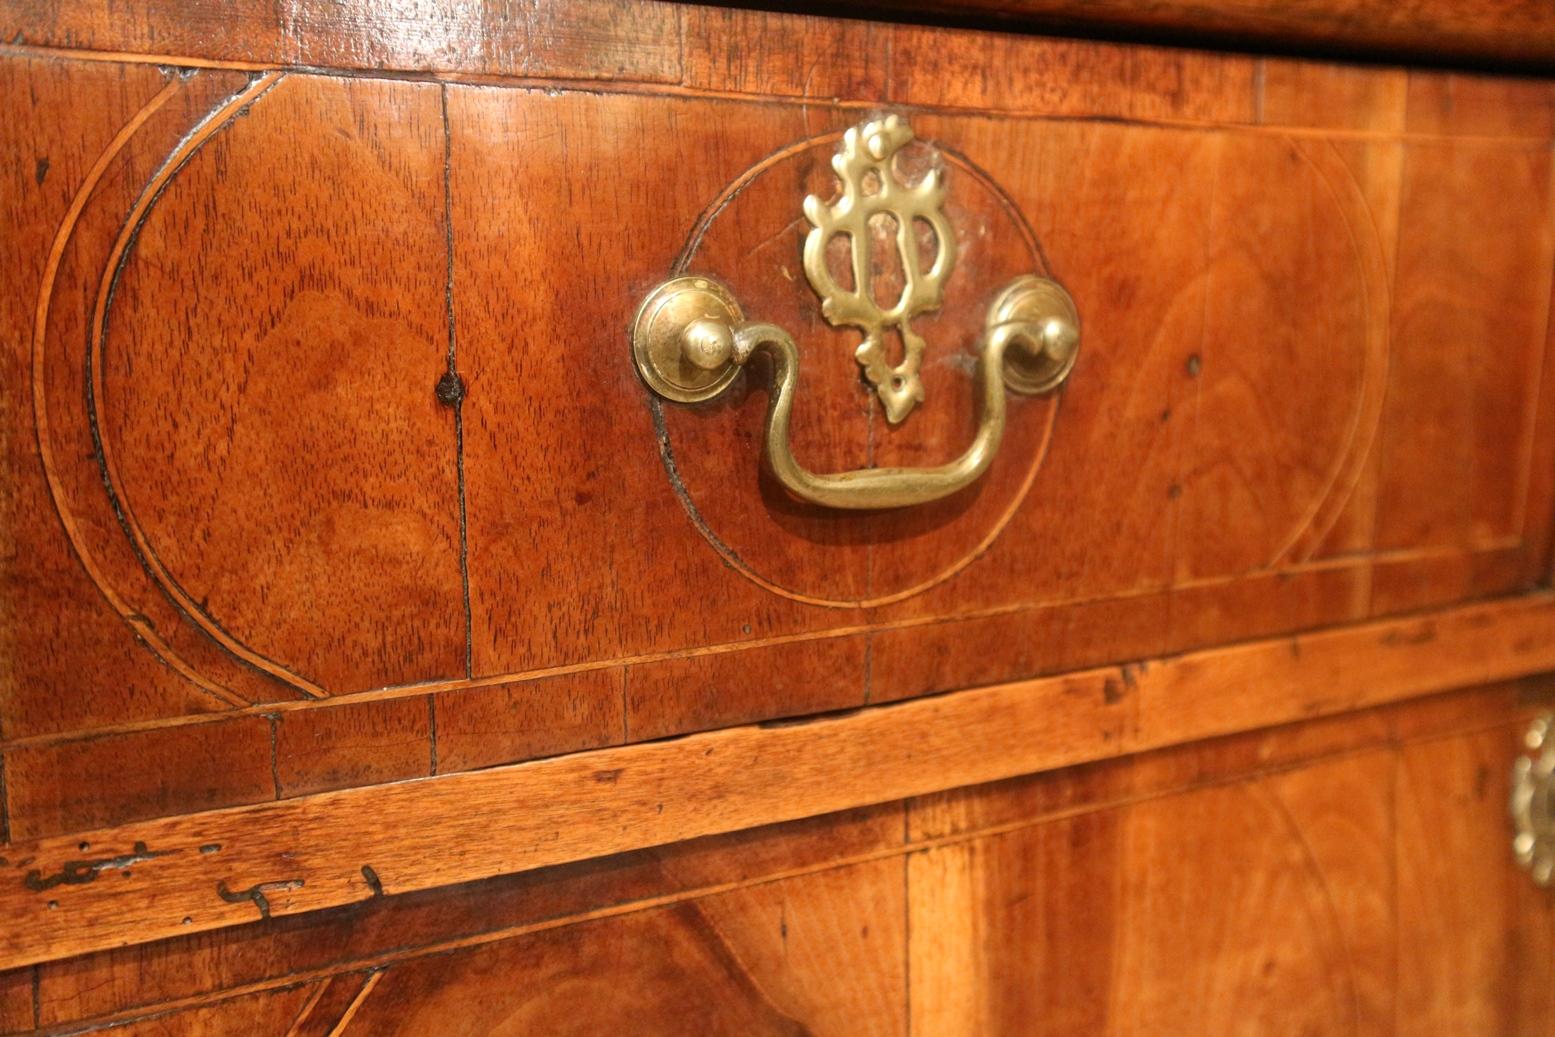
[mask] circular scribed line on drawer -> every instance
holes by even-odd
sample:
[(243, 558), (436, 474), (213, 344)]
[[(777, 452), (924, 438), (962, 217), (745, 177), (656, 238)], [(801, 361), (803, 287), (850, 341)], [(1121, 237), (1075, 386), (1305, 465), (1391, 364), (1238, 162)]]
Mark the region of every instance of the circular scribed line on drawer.
[[(191, 156), (285, 77), (277, 72), (254, 76), (202, 71), (176, 77), (127, 123), (91, 168), (73, 200), (52, 247), (42, 278), (34, 325), (32, 388), (38, 446), (50, 496), (72, 551), (108, 605), (124, 620), (138, 642), (168, 667), (222, 703), (239, 706), (277, 695), (315, 695), (312, 685), (235, 643), (224, 643), (225, 632), (200, 631), (195, 618), (173, 595), (136, 544), (111, 483), (103, 472), (102, 442), (95, 418), (95, 356), (121, 257), (132, 241), (139, 220)], [(85, 362), (67, 346), (86, 340)]]
[(1281, 570), (1358, 550), (1371, 524), (1364, 512), (1349, 509), (1350, 498), (1366, 470), (1381, 419), (1388, 376), (1390, 315), (1387, 268), (1370, 205), (1346, 157), (1331, 142), (1298, 140), (1279, 135), (1227, 134), (1195, 171), (1209, 200), (1199, 280), (1203, 297), (1199, 338), (1182, 395), (1193, 433), (1171, 477), (1174, 490), (1172, 579), (1179, 585)]
[[(843, 134), (829, 133), (787, 146), (740, 175), (708, 206), (691, 231), (671, 273), (709, 274), (728, 284), (749, 312), (793, 332), (804, 362), (793, 412), (794, 454), (808, 467), (819, 472), (891, 466), (922, 467), (945, 463), (966, 447), (977, 425), (973, 385), (977, 352), (988, 308), (999, 287), (1023, 275), (1050, 273), (1036, 236), (1009, 195), (967, 157), (942, 145), (909, 144), (898, 156), (899, 176), (910, 185), (934, 168), (946, 184), (945, 214), (956, 238), (957, 261), (938, 310), (915, 320), (914, 330), (929, 343), (920, 372), (926, 398), (898, 426), (890, 423), (855, 360), (858, 331), (829, 324), (800, 267), (807, 223), (799, 205), (807, 194), (833, 199), (839, 185), (828, 163)], [(732, 568), (768, 591), (807, 604), (847, 608), (879, 606), (909, 598), (951, 578), (986, 552), (1012, 519), (1041, 469), (1056, 418), (1059, 397), (1009, 397), (1007, 438), (984, 479), (940, 501), (893, 511), (836, 511), (801, 502), (782, 489), (761, 459), (761, 436), (770, 381), (764, 371), (742, 373), (723, 395), (705, 404), (665, 406), (650, 393), (649, 402), (669, 483), (699, 532)], [(903, 271), (887, 259), (870, 270), (878, 296), (890, 299), (901, 290)], [(932, 228), (913, 222), (921, 255), (931, 256), (938, 244)], [(869, 227), (885, 243), (897, 240), (895, 220), (878, 220)], [(848, 278), (846, 242), (833, 242), (832, 267)], [(896, 252), (890, 247), (868, 249), (871, 259)], [(899, 357), (904, 344), (890, 343)]]
[(1332, 142), (1308, 142), (1291, 139), (1288, 143), (1314, 177), (1341, 220), (1356, 268), (1362, 333), (1360, 370), (1355, 403), (1346, 426), (1344, 443), (1334, 457), (1322, 491), (1312, 501), (1310, 508), (1271, 557), (1269, 565), (1306, 562), (1316, 555), (1339, 520), (1361, 478), (1380, 428), (1390, 362), (1391, 302), (1386, 264), (1374, 221), (1369, 218), (1369, 205), (1354, 175)]
[[(459, 672), (463, 658), (456, 523), (438, 493), (452, 484), (447, 414), (406, 370), (445, 367), (443, 292), (405, 289), (443, 283), (442, 140), (417, 129), (436, 122), (436, 94), (410, 84), (371, 83), (325, 76), (204, 72), (177, 79), (155, 113), (128, 127), (67, 220), (45, 281), (34, 344), (34, 396), (39, 437), (51, 493), (73, 550), (105, 599), (156, 658), (221, 701), (233, 706), (419, 682)], [(321, 184), (361, 181), (345, 203), (316, 204)], [(384, 94), (422, 107), (421, 120), (374, 117), (401, 109), (381, 101)], [(384, 250), (413, 257), (385, 269)], [(295, 136), (292, 150), (272, 146), (278, 135)]]
[(218, 627), (234, 645), (252, 645), (253, 664), (307, 676), (308, 691), (350, 692), (462, 675), (465, 661), (453, 419), (427, 388), (447, 367), (445, 144), (439, 91), (422, 85), (308, 75), (290, 77), (182, 169), (147, 216), (117, 282), (99, 356), (105, 465), (144, 553), (196, 624)]
[(246, 645), (212, 615), (204, 602), (197, 601), (169, 571), (135, 515), (115, 460), (112, 439), (103, 434), (104, 357), (115, 294), (131, 259), (141, 231), (170, 186), (198, 154), (240, 114), (248, 113), (283, 77), (274, 74), (251, 94), (247, 92), (221, 106), (199, 125), (143, 187), (109, 253), (101, 275), (87, 343), (85, 403), (97, 464), (115, 516), (143, 569), (191, 622), (245, 665), (291, 686), (306, 697), (324, 697), (327, 693), (310, 680)]

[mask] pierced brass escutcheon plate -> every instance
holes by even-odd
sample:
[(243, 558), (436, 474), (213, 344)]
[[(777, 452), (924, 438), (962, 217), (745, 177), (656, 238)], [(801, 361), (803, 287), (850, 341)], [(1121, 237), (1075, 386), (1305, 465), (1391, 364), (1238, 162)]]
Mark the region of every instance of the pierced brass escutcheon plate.
[[(919, 373), (926, 343), (911, 327), (912, 318), (940, 307), (945, 283), (954, 268), (957, 251), (954, 232), (942, 209), (946, 191), (939, 169), (929, 169), (916, 184), (908, 184), (897, 174), (897, 154), (915, 138), (907, 123), (895, 115), (848, 129), (832, 162), (842, 191), (832, 204), (813, 194), (804, 199), (803, 210), (812, 227), (803, 245), (803, 267), (808, 281), (822, 301), (822, 314), (833, 326), (854, 325), (866, 335), (854, 353), (868, 381), (875, 389), (890, 423), (901, 422), (925, 395)], [(875, 237), (870, 222), (882, 214), (894, 222), (894, 242), (905, 280), (897, 300), (886, 305), (876, 298), (870, 275)], [(840, 284), (829, 269), (827, 251), (831, 240), (847, 238), (851, 287)], [(887, 359), (886, 335), (894, 328), (903, 340), (903, 359), (893, 367)], [(932, 232), (933, 259), (925, 270), (918, 242), (919, 220)]]
[[(658, 284), (640, 304), (632, 332), (633, 357), (644, 381), (657, 395), (678, 403), (705, 402), (723, 391), (757, 351), (773, 358), (773, 384), (764, 439), (767, 462), (783, 486), (800, 499), (836, 509), (900, 508), (939, 499), (963, 489), (988, 470), (1001, 443), (1006, 423), (1005, 390), (1027, 395), (1053, 392), (1067, 379), (1077, 361), (1080, 333), (1078, 312), (1067, 291), (1051, 280), (1033, 275), (1019, 277), (995, 294), (984, 321), (974, 388), (982, 413), (971, 444), (953, 462), (925, 468), (880, 467), (826, 474), (807, 471), (793, 456), (788, 429), (800, 364), (799, 348), (783, 327), (747, 320), (732, 293), (712, 276), (682, 275)], [(910, 328), (912, 317), (938, 308), (957, 253), (954, 230), (941, 208), (946, 188), (936, 168), (909, 186), (896, 175), (895, 156), (913, 137), (904, 119), (892, 115), (848, 129), (832, 165), (842, 186), (839, 200), (829, 204), (812, 194), (802, 204), (813, 228), (805, 238), (802, 260), (808, 283), (821, 299), (821, 313), (833, 325), (857, 326), (865, 336), (855, 355), (893, 423), (901, 420), (925, 396), (918, 374), (927, 343)], [(883, 214), (891, 216), (904, 284), (896, 301), (886, 306), (874, 297), (871, 218)], [(839, 236), (848, 238), (851, 285), (840, 285), (827, 266), (828, 243)], [(903, 337), (902, 361), (888, 364), (882, 336), (892, 329)], [(935, 248), (925, 270), (921, 224)]]

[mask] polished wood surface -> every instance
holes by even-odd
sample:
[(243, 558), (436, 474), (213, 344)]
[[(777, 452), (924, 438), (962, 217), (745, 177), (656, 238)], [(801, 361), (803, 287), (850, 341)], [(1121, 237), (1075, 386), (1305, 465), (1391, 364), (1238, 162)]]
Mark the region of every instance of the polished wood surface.
[(89, 1), (60, 3), (52, 0), (9, 0), (2, 6), (4, 37), (10, 43), (152, 57), (203, 58), (245, 67), (280, 65), (369, 70), (386, 69), (664, 81), (664, 70), (678, 63), (677, 31), (680, 17), (675, 6), (617, 0), (525, 0), (418, 8), (368, 2), (305, 4), (282, 10), (261, 0), (134, 3), (111, 9)]
[[(1547, 700), (1542, 684), (1449, 692), (1555, 670), (1549, 585), (1555, 513), (1555, 380), (1546, 375), (1555, 255), (1555, 85), (1546, 80), (622, 0), (416, 10), (362, 0), (309, 7), (191, 2), (97, 6), (0, 2), (0, 285), (0, 1030), (293, 1033), (634, 1029), (649, 1032), (1109, 1032), (1532, 1033), (1548, 1015), (1549, 901), (1511, 870), (1503, 802), (1516, 725)], [(1078, 367), (1056, 397), (1012, 400), (1004, 449), (979, 485), (925, 509), (837, 515), (790, 500), (761, 466), (767, 379), (752, 371), (719, 403), (679, 408), (652, 398), (634, 371), (626, 334), (644, 292), (682, 269), (726, 279), (751, 315), (794, 331), (805, 372), (793, 415), (796, 454), (816, 469), (946, 461), (972, 434), (971, 352), (991, 295), (1016, 274), (1044, 272), (1075, 295), (1084, 335)], [(921, 141), (905, 168), (942, 167), (961, 258), (927, 333), (926, 404), (893, 427), (858, 380), (854, 333), (830, 327), (798, 272), (805, 194), (834, 191), (828, 161), (844, 129), (881, 110), (907, 116)], [(1548, 41), (1508, 6), (1499, 32)]]
[[(19, 922), (0, 934), (0, 967), (406, 893), (1103, 759), (1555, 668), (1555, 600), (1543, 596), (1064, 675), (783, 724), (733, 728), (680, 739), (570, 754), (555, 759), (182, 816), (14, 843), (0, 867), (0, 914)], [(107, 770), (67, 772), (24, 773), (25, 786), (76, 791), (78, 808), (91, 806), (97, 786), (114, 780)], [(195, 751), (180, 746), (169, 754), (175, 762), (199, 758)]]
[[(307, 2), (281, 9), (255, 0), (192, 0), (109, 9), (85, 0), (7, 0), (4, 38), (20, 43), (160, 55), (200, 55), (238, 63), (363, 68), (380, 67), (503, 74), (580, 74), (603, 79), (661, 79), (676, 62), (682, 19), (696, 27), (729, 19), (765, 18), (761, 10), (731, 11), (616, 0), (481, 2), (427, 10), (386, 4)], [(863, 0), (847, 5), (851, 13), (898, 21), (971, 22), (1008, 29), (1174, 41), (1249, 49), (1518, 67), (1548, 71), (1555, 67), (1555, 12), (1539, 0), (1413, 0), (1405, 5), (1367, 0)], [(739, 65), (792, 61), (778, 46), (727, 47)], [(808, 0), (741, 0), (735, 7), (837, 12)], [(859, 25), (856, 37), (839, 39), (840, 49), (866, 41), (875, 29)]]
[(494, 1033), (1135, 1034), (1254, 1032), (1265, 1034), (1547, 1033), (1555, 906), (1512, 867), (1496, 828), (1522, 715), (1548, 701), (1547, 681), (1478, 689), (611, 858), (111, 951), (0, 974), (18, 992), (15, 1029), (144, 1033)]
[[(1551, 257), (1550, 84), (651, 5), (686, 38), (664, 83), (569, 89), (564, 81), (471, 72), (472, 82), (216, 68), (192, 7), (187, 73), (170, 77), (130, 54), (135, 21), (120, 22), (113, 54), (9, 47), (3, 65), (21, 114), (6, 218), (22, 264), (7, 306), (7, 591), (16, 613), (0, 715), (11, 837), (29, 838), (1015, 680), (1528, 590), (1547, 572), (1555, 435), (1544, 363)], [(824, 324), (809, 293), (783, 276), (797, 253), (798, 198), (819, 189), (836, 131), (879, 103), (899, 104), (950, 157), (955, 219), (1000, 246), (967, 251), (933, 331), (938, 341), (969, 341), (990, 288), (1022, 269), (1047, 269), (1080, 300), (1086, 339), (1079, 368), (1059, 399), (1016, 402), (1006, 449), (983, 486), (925, 510), (840, 518), (775, 497), (752, 440), (766, 399), (754, 384), (728, 404), (687, 410), (654, 404), (636, 378), (621, 334), (642, 291), (680, 263), (726, 276), (752, 309), (802, 332), (808, 373), (795, 420), (800, 456), (822, 466), (948, 457), (966, 438), (972, 409), (965, 364), (930, 365), (930, 404), (896, 429), (862, 405), (847, 335)], [(625, 160), (615, 140), (675, 148), (682, 161)], [(592, 27), (593, 46), (630, 38), (632, 19)], [(54, 781), (70, 772), (126, 775), (87, 789)], [(802, 55), (810, 73), (744, 45)]]

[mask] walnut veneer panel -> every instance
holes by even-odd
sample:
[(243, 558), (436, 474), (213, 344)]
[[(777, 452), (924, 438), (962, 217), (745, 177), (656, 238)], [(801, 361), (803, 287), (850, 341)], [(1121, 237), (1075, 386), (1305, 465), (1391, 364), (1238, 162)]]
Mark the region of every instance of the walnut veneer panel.
[[(239, 7), (223, 50), (198, 4), (106, 23), (69, 8), (6, 11), (23, 29), (2, 55), (10, 169), (1, 211), (15, 251), (4, 297), (4, 555), (0, 738), (10, 839), (405, 778), (1034, 676), (1532, 589), (1545, 578), (1555, 485), (1555, 398), (1544, 374), (1552, 261), (1551, 84), (731, 11), (626, 3), (481, 25), (479, 48), (455, 17), (426, 48), (379, 34), (354, 49), (329, 19), (277, 28)], [(806, 371), (794, 421), (798, 456), (817, 467), (943, 461), (970, 435), (969, 349), (992, 287), (1027, 269), (1047, 270), (1078, 299), (1085, 336), (1079, 367), (1058, 398), (1013, 401), (1005, 449), (979, 488), (912, 512), (835, 516), (789, 501), (763, 475), (756, 435), (767, 395), (754, 379), (723, 403), (689, 410), (652, 401), (634, 373), (623, 333), (644, 290), (679, 265), (729, 279), (749, 309), (798, 332)], [(925, 368), (930, 401), (900, 427), (888, 426), (858, 385), (850, 334), (827, 326), (797, 271), (803, 194), (833, 190), (826, 162), (841, 130), (877, 108), (899, 108), (944, 154), (962, 255), (943, 308), (924, 325), (947, 355)], [(547, 18), (588, 52), (532, 56)], [(74, 792), (47, 777), (74, 772), (130, 778)], [(617, 60), (656, 25), (679, 45)], [(295, 63), (413, 74), (345, 77)], [(215, 770), (174, 770), (190, 744)], [(619, 73), (630, 85), (568, 84)]]
[(242, 65), (285, 64), (320, 67), (475, 72), (512, 75), (565, 74), (593, 78), (667, 80), (679, 65), (678, 18), (673, 6), (617, 0), (523, 0), (519, 3), (477, 3), (431, 9), (361, 1), (281, 9), (264, 2), (231, 3), (211, 0), (165, 4), (131, 4), (109, 9), (90, 3), (62, 4), (40, 0), (8, 0), (1, 12), (9, 42), (150, 56), (197, 56)]
[(1546, 680), (1470, 691), (616, 857), (132, 947), (0, 974), (0, 990), (18, 990), (23, 1014), (0, 1015), (1, 1030), (255, 1034), (511, 1033), (1114, 1034), (1304, 1034), (1546, 1033), (1555, 909), (1510, 862), (1502, 810), (1522, 716), (1549, 698)]

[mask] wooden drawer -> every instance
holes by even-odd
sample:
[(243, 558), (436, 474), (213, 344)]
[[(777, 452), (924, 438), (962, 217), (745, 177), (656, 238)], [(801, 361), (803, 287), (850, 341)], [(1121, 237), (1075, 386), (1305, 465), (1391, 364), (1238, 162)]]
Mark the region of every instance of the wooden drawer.
[[(82, 157), (34, 162), (40, 302), (31, 358), (15, 356), (16, 592), (20, 628), (8, 706), (13, 831), (30, 837), (186, 807), (172, 785), (164, 802), (58, 801), (52, 776), (195, 738), (223, 773), (203, 806), (268, 797), (272, 707), (284, 794), (426, 773), (435, 711), (440, 771), (1036, 676), (1532, 588), (1545, 572), (1550, 508), (1550, 407), (1541, 390), (1552, 249), (1546, 125), (1452, 134), (1429, 122), (1432, 77), (1282, 65), (1161, 51), (1127, 52), (1172, 71), (1169, 97), (1102, 76), (1093, 100), (1010, 94), (997, 118), (982, 95), (919, 110), (966, 70), (935, 65), (934, 35), (909, 36), (895, 67), (933, 76), (856, 91), (911, 110), (914, 132), (939, 144), (959, 253), (940, 310), (923, 316), (925, 402), (893, 426), (858, 377), (855, 328), (829, 326), (799, 270), (805, 193), (830, 194), (838, 132), (864, 116), (859, 103), (635, 89), (610, 91), (202, 69), (168, 80), (155, 67), (13, 55), (6, 74), (60, 106), (90, 92), (106, 142), (60, 125)], [(660, 402), (639, 381), (624, 333), (650, 287), (680, 269), (723, 278), (751, 316), (784, 325), (802, 344), (793, 453), (813, 469), (944, 463), (964, 449), (976, 422), (975, 349), (994, 293), (1021, 273), (1048, 273), (1074, 296), (1084, 332), (1077, 366), (1058, 395), (1010, 398), (1008, 430), (991, 470), (968, 490), (920, 507), (851, 514), (792, 500), (762, 465), (766, 372), (748, 371), (721, 398), (693, 408)], [(1376, 101), (1319, 110), (1357, 123), (1331, 132), (1254, 108), (1287, 83), (1297, 110), (1340, 81)], [(319, 760), (316, 745), (345, 725), (383, 739), (369, 760)], [(1149, 100), (1198, 117), (1101, 118)], [(1071, 45), (1014, 39), (1026, 68)], [(65, 748), (126, 725), (143, 733)]]
[[(1499, 781), (1515, 758), (1511, 734), (1548, 696), (1497, 684), (1555, 669), (1555, 604), (1547, 591), (1555, 513), (1555, 390), (1545, 377), (1555, 242), (1555, 82), (1480, 74), (610, 0), (406, 21), (368, 2), (289, 26), (256, 6), (154, 8), (109, 21), (83, 5), (2, 9), (6, 262), (0, 573), (0, 875), (0, 983), (42, 992), (35, 1024), (66, 1027), (241, 988), (288, 1019), (312, 996), (345, 1012), (363, 988), (329, 976), (388, 963), (381, 948), (307, 965), (311, 991), (212, 965), (210, 986), (47, 1008), (54, 961), (90, 952), (81, 975), (144, 960), (128, 944), (173, 937), (176, 956), (273, 938), (270, 920), (402, 892), (450, 927), (463, 899), (552, 881), (495, 877), (777, 824), (845, 810), (909, 820), (919, 797), (1080, 766), (1152, 752), (1213, 761), (1191, 744), (1298, 722), (1359, 739), (1385, 785), (1412, 771), (1363, 718), (1437, 708), (1411, 699), (1481, 684), (1475, 723), (1436, 732), (1471, 741)], [(910, 507), (849, 510), (803, 500), (781, 480), (780, 447), (815, 472), (949, 465), (989, 422), (981, 363), (1001, 289), (1034, 274), (1064, 286), (1077, 311), (1078, 355), (1058, 389), (1003, 393), (1004, 431), (986, 471), (960, 491)], [(676, 275), (709, 277), (796, 344), (791, 436), (766, 435), (780, 362), (756, 355), (710, 400), (677, 404), (645, 385), (631, 337), (645, 298)], [(931, 1032), (1030, 1031), (1012, 965), (967, 961), (888, 928), (917, 976), (868, 972)], [(825, 853), (799, 869), (945, 870), (945, 897), (1039, 882), (948, 836)], [(839, 153), (867, 153), (871, 133), (897, 134), (862, 192), (905, 191), (936, 175), (944, 189), (805, 259), (813, 229), (838, 216)], [(858, 255), (889, 367), (921, 335), (921, 400), (898, 416), (860, 371), (860, 323), (839, 316)], [(983, 939), (943, 921), (984, 909), (908, 890), (869, 908), (944, 941)], [(782, 861), (664, 894), (666, 919), (724, 888), (787, 875)], [(1173, 785), (1157, 839), (1192, 838), (1201, 790)], [(748, 1003), (715, 1026), (742, 1032), (824, 1018)], [(920, 980), (962, 966), (993, 985), (947, 1006)], [(1387, 816), (1386, 854), (1406, 855), (1397, 805), (1376, 793), (1352, 806)], [(1294, 991), (1319, 951), (1282, 945), (1269, 959)], [(1343, 894), (1313, 938), (1327, 948), (1360, 917)], [(1150, 989), (1209, 980), (1224, 959), (1203, 956)], [(932, 295), (902, 320), (879, 316), (908, 281)], [(1476, 833), (1506, 827), (1500, 801), (1475, 794)], [(557, 984), (555, 948), (509, 951)], [(1348, 759), (1310, 779), (1319, 798), (1350, 781)], [(1117, 878), (1064, 860), (1082, 873), (1057, 901)], [(355, 914), (301, 923), (342, 942)], [(1345, 998), (1383, 1019), (1363, 977)], [(685, 977), (715, 965), (692, 940)], [(1173, 1033), (1223, 1029), (1183, 1017)], [(976, 838), (1021, 842), (995, 823)], [(1251, 766), (1236, 781), (1280, 784)]]
[[(419, 1034), (436, 1032), (842, 1034), (1548, 1033), (1555, 904), (1512, 867), (1503, 840), (1504, 766), (1520, 731), (1505, 720), (1535, 688), (1494, 687), (989, 785), (550, 869), (43, 964), (36, 979), (40, 1024), (120, 1023), (110, 1033), (270, 1033)], [(31, 1018), (31, 990), (15, 985), (21, 1018)]]

